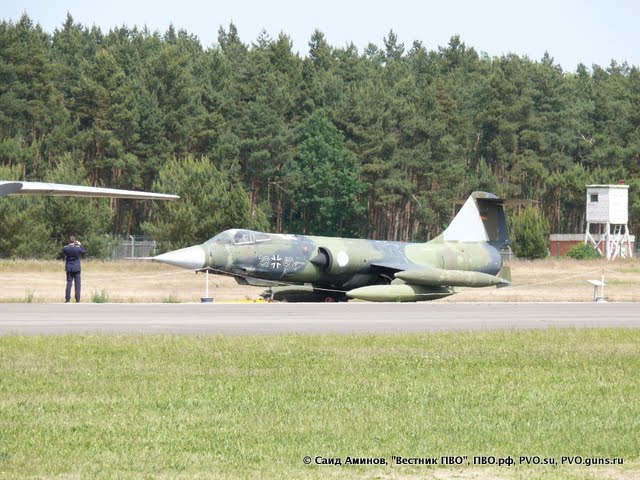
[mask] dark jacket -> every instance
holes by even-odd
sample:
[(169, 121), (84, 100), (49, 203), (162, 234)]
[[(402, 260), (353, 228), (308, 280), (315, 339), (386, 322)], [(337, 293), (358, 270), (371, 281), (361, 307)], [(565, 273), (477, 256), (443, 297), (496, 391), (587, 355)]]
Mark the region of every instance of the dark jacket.
[(86, 249), (82, 246), (72, 244), (64, 246), (63, 250), (66, 258), (65, 267), (65, 272), (81, 272), (81, 259), (80, 255), (86, 253)]

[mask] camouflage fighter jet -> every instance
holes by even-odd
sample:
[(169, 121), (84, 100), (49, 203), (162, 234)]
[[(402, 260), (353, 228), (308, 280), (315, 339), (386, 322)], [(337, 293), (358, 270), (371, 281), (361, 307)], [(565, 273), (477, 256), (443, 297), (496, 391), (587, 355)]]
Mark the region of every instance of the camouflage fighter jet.
[(240, 229), (227, 230), (201, 244), (159, 255), (152, 260), (188, 269), (232, 276), (241, 284), (270, 286), (263, 296), (270, 299), (286, 301), (345, 301), (351, 298), (372, 301), (418, 301), (439, 299), (456, 293), (452, 287), (472, 287), (505, 286), (509, 283), (508, 273), (502, 272), (501, 251), (508, 247), (508, 235), (502, 199), (486, 192), (474, 192), (467, 200), (448, 228), (438, 237), (426, 243), (414, 243), (266, 233)]

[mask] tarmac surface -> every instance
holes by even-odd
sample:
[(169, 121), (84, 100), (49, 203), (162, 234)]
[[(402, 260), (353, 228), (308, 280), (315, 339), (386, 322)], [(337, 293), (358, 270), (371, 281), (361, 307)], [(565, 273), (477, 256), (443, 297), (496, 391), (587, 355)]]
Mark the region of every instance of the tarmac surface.
[(359, 334), (380, 333), (395, 334), (416, 332), (566, 328), (640, 328), (640, 305), (636, 303), (363, 303), (326, 304), (261, 303), (251, 304), (0, 304), (0, 335), (17, 334), (31, 335), (104, 334), (266, 335), (294, 333), (301, 334)]

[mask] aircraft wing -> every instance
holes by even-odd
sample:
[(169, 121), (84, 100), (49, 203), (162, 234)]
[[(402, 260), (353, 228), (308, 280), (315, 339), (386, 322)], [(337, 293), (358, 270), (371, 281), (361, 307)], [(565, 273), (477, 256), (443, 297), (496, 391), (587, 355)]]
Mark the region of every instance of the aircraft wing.
[(58, 196), (100, 197), (134, 199), (165, 200), (175, 200), (180, 197), (175, 195), (138, 191), (107, 188), (51, 183), (12, 181), (0, 181), (0, 196), (11, 195), (35, 195)]
[(388, 274), (392, 275), (399, 272), (420, 268), (420, 266), (415, 264), (409, 263), (402, 263), (398, 262), (394, 263), (390, 262), (372, 262), (371, 265), (372, 270), (379, 272)]

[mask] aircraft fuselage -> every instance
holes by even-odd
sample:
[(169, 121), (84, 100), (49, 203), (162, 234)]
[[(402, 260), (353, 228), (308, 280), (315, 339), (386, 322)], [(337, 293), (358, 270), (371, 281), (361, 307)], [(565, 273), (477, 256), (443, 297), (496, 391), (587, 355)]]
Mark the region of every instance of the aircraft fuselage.
[[(215, 273), (235, 276), (242, 282), (258, 285), (262, 284), (299, 285), (310, 284), (320, 290), (343, 292), (338, 297), (353, 289), (374, 285), (403, 284), (407, 282), (395, 276), (397, 272), (420, 271), (429, 266), (426, 277), (432, 277), (441, 270), (468, 272), (469, 280), (462, 285), (477, 286), (494, 285), (498, 282), (485, 279), (482, 275), (493, 276), (500, 271), (502, 263), (499, 251), (487, 243), (434, 241), (426, 243), (415, 243), (298, 235), (274, 234), (233, 229), (225, 231), (203, 244), (156, 257), (157, 260), (183, 267), (188, 266), (181, 263), (180, 252), (191, 257), (200, 248), (202, 253), (197, 252), (200, 264), (190, 265), (195, 269), (208, 269)], [(427, 279), (423, 272), (418, 279), (408, 283), (419, 283), (432, 294), (444, 292), (435, 281)], [(174, 262), (166, 256), (174, 256)]]
[(441, 235), (427, 243), (413, 243), (300, 235), (272, 234), (241, 229), (226, 230), (202, 244), (156, 256), (154, 260), (194, 270), (205, 269), (220, 274), (233, 275), (241, 282), (274, 286), (270, 291), (272, 298), (317, 300), (354, 298), (375, 301), (410, 301), (431, 300), (454, 294), (452, 287), (464, 286), (477, 287), (508, 285), (509, 279), (497, 276), (502, 266), (500, 250), (508, 245), (508, 235), (502, 200), (487, 192), (473, 192), (460, 211)]

